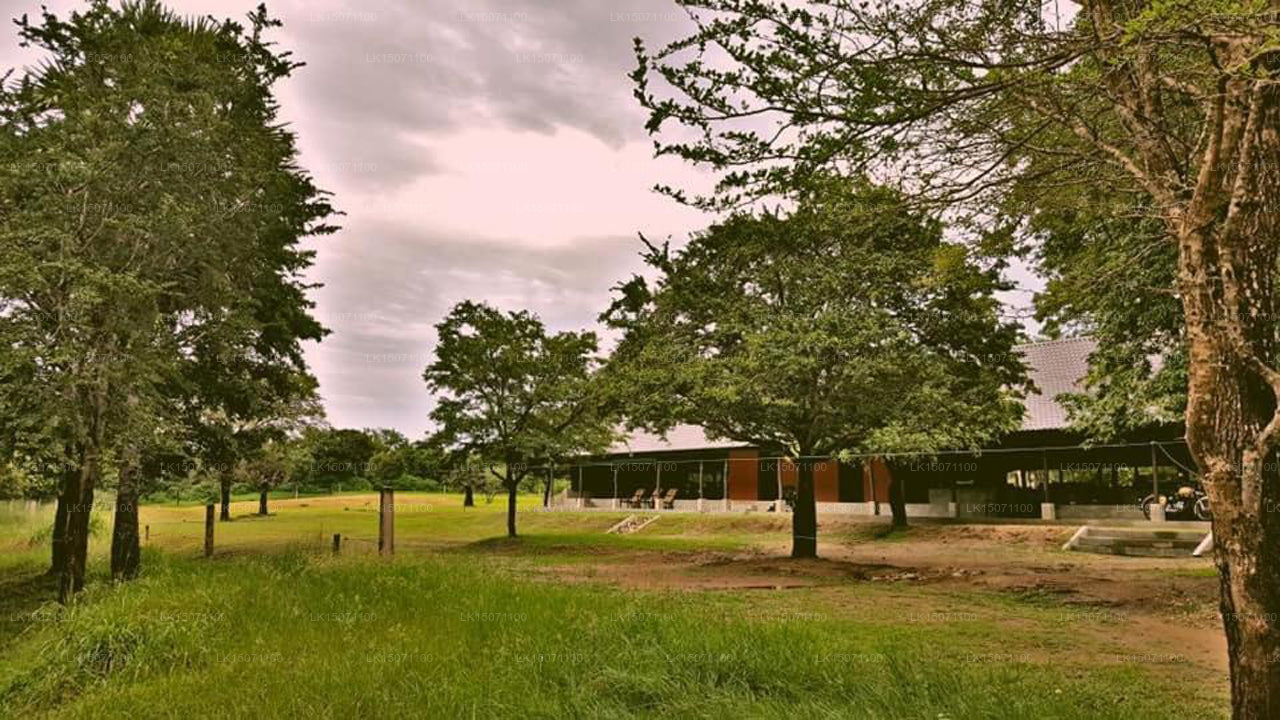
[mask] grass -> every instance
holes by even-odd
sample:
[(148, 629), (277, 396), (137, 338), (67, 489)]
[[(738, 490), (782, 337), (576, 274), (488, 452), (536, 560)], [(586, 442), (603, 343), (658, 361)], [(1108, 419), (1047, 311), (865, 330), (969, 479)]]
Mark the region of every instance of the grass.
[[(24, 540), (42, 520), (0, 521), (0, 608), (19, 630), (0, 637), (0, 717), (104, 718), (109, 717), (679, 717), (948, 718), (1195, 718), (1224, 716), (1222, 697), (1182, 682), (1191, 670), (1091, 661), (1078, 624), (1067, 634), (1048, 603), (982, 593), (937, 594), (908, 587), (867, 583), (774, 591), (629, 591), (588, 583), (548, 582), (541, 566), (637, 552), (656, 562), (673, 550), (734, 548), (779, 533), (776, 518), (666, 516), (660, 533), (618, 537), (602, 534), (621, 514), (523, 512), (520, 540), (501, 539), (505, 520), (499, 502), (464, 512), (453, 499), (402, 497), (396, 535), (406, 550), (387, 560), (357, 548), (336, 559), (324, 551), (332, 531), (373, 538), (377, 520), (359, 498), (302, 500), (269, 518), (242, 519), (218, 525), (219, 554), (212, 562), (197, 558), (202, 508), (147, 506), (141, 514), (153, 533), (140, 580), (114, 587), (98, 576), (78, 602), (65, 610), (39, 601), (50, 596), (42, 572), (48, 551)], [(966, 610), (954, 622), (904, 620), (906, 608)]]

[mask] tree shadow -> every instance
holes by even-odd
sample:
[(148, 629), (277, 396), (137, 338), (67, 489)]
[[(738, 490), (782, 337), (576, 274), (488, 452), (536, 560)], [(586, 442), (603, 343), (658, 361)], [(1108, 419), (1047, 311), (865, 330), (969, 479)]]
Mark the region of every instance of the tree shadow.
[(47, 574), (44, 569), (29, 568), (18, 572), (0, 577), (0, 653), (8, 648), (21, 634), (42, 616), (36, 611), (57, 598), (58, 576)]

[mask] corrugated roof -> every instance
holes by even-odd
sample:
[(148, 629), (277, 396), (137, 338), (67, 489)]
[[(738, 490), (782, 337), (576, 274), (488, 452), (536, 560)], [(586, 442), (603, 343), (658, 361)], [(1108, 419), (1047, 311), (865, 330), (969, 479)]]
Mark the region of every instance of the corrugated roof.
[[(1022, 353), (1028, 366), (1028, 373), (1038, 392), (1031, 393), (1023, 400), (1026, 410), (1022, 431), (1061, 429), (1069, 426), (1066, 409), (1055, 399), (1061, 394), (1081, 391), (1088, 368), (1088, 358), (1098, 345), (1091, 337), (1076, 338), (1037, 342), (1015, 346), (1015, 350)], [(650, 433), (638, 431), (611, 446), (608, 454), (632, 454), (669, 451), (747, 447), (749, 444), (728, 440), (710, 440), (701, 427), (690, 425), (678, 425), (668, 432), (665, 438)]]
[(667, 432), (665, 438), (648, 432), (638, 431), (628, 437), (613, 444), (608, 450), (608, 454), (631, 454), (685, 450), (748, 447), (750, 444), (729, 440), (710, 440), (702, 428), (694, 425), (677, 425)]
[(1082, 337), (1025, 344), (1014, 348), (1022, 353), (1028, 366), (1028, 373), (1038, 392), (1029, 394), (1024, 400), (1026, 410), (1022, 430), (1027, 431), (1065, 428), (1069, 426), (1066, 409), (1057, 400), (1058, 396), (1065, 393), (1081, 392), (1087, 371), (1089, 355), (1096, 349), (1097, 344), (1092, 338)]

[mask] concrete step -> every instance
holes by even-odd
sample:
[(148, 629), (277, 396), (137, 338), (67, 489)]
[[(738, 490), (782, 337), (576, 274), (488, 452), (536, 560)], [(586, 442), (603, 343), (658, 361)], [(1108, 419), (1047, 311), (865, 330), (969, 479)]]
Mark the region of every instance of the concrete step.
[(1197, 542), (1204, 537), (1206, 531), (1195, 529), (1163, 529), (1128, 527), (1103, 527), (1089, 526), (1087, 532), (1088, 537), (1103, 537), (1123, 539), (1127, 538), (1144, 539), (1183, 540), (1193, 540)]
[(1205, 533), (1188, 530), (1154, 529), (1148, 528), (1122, 528), (1082, 526), (1063, 548), (1068, 550), (1130, 556), (1189, 557), (1205, 538)]
[(1153, 538), (1149, 539), (1129, 538), (1094, 538), (1086, 536), (1078, 540), (1080, 546), (1087, 547), (1110, 546), (1141, 547), (1184, 547), (1194, 551), (1199, 543), (1199, 538), (1192, 541), (1170, 541), (1170, 539), (1161, 539)]

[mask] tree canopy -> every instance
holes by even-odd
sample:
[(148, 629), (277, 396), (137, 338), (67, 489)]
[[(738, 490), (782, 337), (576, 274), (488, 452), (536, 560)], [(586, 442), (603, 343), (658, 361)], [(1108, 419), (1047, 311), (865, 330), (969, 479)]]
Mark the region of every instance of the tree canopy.
[(700, 234), (678, 252), (650, 245), (644, 259), (661, 274), (655, 286), (638, 276), (624, 286), (605, 319), (625, 332), (609, 371), (630, 421), (661, 431), (680, 421), (700, 425), (716, 436), (754, 444), (802, 460), (795, 533), (797, 554), (811, 555), (816, 551), (811, 460), (843, 453), (931, 452), (946, 448), (977, 447), (1019, 424), (1022, 412), (1017, 391), (1025, 384), (1022, 362), (1013, 350), (1021, 329), (1002, 320), (994, 292), (1003, 286), (997, 269), (979, 268), (964, 247), (944, 240), (941, 223), (908, 212), (898, 193), (863, 182), (830, 181), (801, 197), (793, 213), (738, 214)]
[[(158, 436), (190, 435), (219, 421), (264, 423), (284, 404), (308, 397), (315, 388), (301, 357), (300, 340), (322, 337), (300, 276), (313, 257), (299, 242), (333, 230), (324, 221), (334, 210), (297, 163), (294, 133), (278, 122), (273, 86), (299, 66), (262, 37), (276, 23), (259, 7), (244, 24), (207, 18), (183, 19), (151, 0), (113, 5), (96, 0), (64, 19), (46, 11), (36, 22), (25, 17), (18, 22), (23, 42), (46, 51), (46, 61), (2, 83), (0, 94), (0, 333), (6, 347), (0, 375), (23, 380), (2, 385), (5, 435), (22, 437), (26, 447), (55, 448), (68, 471), (61, 496), (73, 507), (68, 536), (77, 547), (64, 574), (63, 597), (83, 584), (83, 543), (92, 495), (108, 464), (119, 466), (122, 480)], [(129, 525), (134, 487), (122, 485), (116, 525)]]
[(527, 311), (505, 312), (481, 303), (466, 301), (457, 304), (436, 327), (438, 338), (434, 360), (425, 370), (424, 379), (437, 400), (431, 416), (440, 428), (437, 439), (461, 457), (480, 457), (508, 491), (508, 535), (516, 536), (515, 505), (518, 485), (533, 467), (573, 453), (588, 452), (606, 445), (610, 429), (595, 378), (597, 339), (593, 332), (547, 332), (541, 320)]

